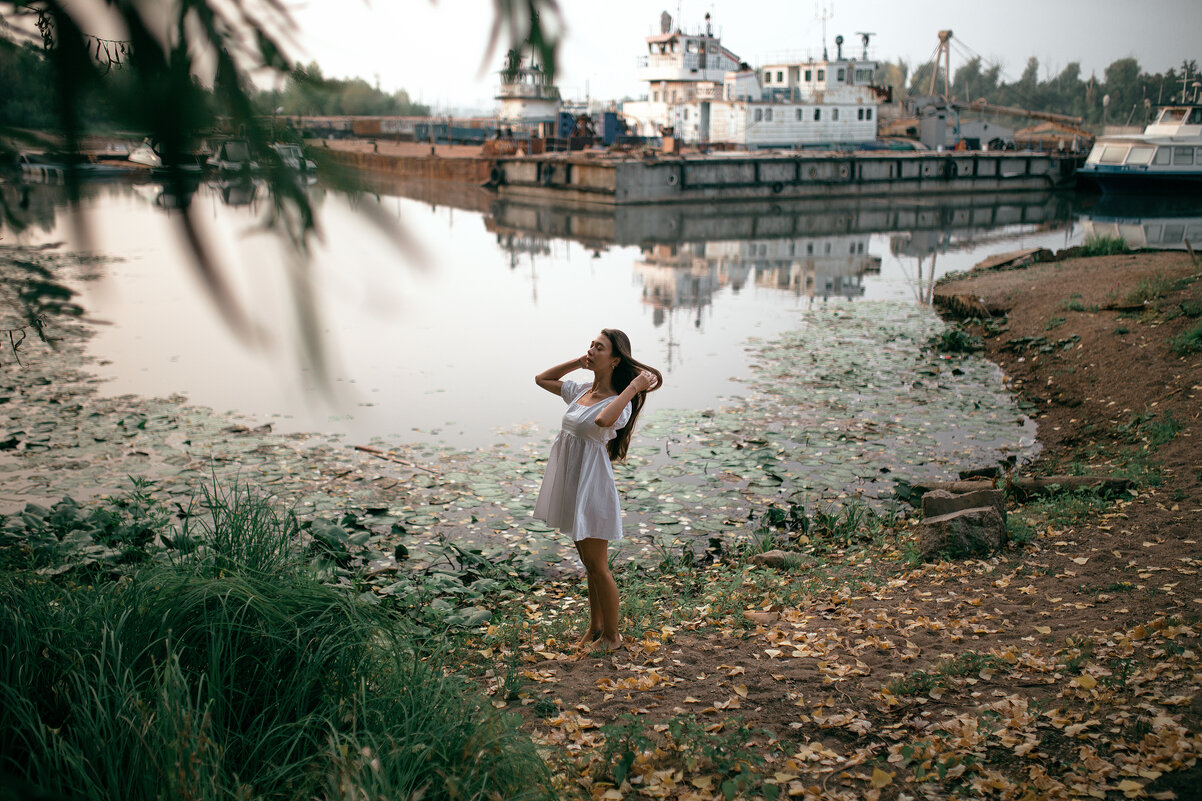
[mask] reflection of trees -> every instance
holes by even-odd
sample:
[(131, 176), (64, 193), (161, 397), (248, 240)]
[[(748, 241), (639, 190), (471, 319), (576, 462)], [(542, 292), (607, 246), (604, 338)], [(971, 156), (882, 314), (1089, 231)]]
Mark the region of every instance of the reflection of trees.
[(65, 187), (22, 183), (0, 183), (0, 195), (3, 199), (3, 209), (7, 212), (15, 211), (19, 216), (19, 220), (5, 219), (0, 230), (19, 231), (25, 227), (48, 233), (56, 227), (57, 209), (66, 199)]

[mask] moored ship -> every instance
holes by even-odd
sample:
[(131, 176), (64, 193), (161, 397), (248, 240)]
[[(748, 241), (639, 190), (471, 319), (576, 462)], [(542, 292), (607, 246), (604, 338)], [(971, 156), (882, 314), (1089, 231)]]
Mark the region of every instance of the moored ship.
[(666, 11), (661, 18), (661, 33), (646, 38), (648, 53), (639, 59), (639, 77), (648, 83), (648, 98), (623, 104), (625, 119), (645, 136), (657, 136), (667, 128), (682, 142), (701, 145), (722, 145), (749, 149), (860, 146), (876, 140), (878, 105), (887, 98), (887, 90), (873, 84), (878, 64), (867, 57), (868, 34), (863, 34), (863, 58), (843, 57), (843, 37), (836, 37), (837, 57), (780, 59), (753, 70), (715, 36), (708, 13), (704, 30), (690, 33), (676, 26)]
[(1196, 193), (1202, 190), (1202, 104), (1188, 103), (1167, 106), (1160, 111), (1156, 120), (1139, 135), (1103, 136), (1096, 141), (1085, 163), (1078, 172), (1081, 177), (1095, 181), (1104, 192), (1183, 192)]

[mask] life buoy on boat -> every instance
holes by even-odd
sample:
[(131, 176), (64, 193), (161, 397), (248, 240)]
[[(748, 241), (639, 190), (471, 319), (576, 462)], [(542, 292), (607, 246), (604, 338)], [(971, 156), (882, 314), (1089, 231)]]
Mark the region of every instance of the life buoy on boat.
[(784, 185), (783, 183), (778, 181), (773, 183), (771, 187), (771, 191), (775, 194), (779, 194), (783, 191)]
[(675, 172), (670, 172), (667, 176), (666, 181), (669, 186), (676, 186), (679, 182), (679, 175)]
[(850, 175), (850, 167), (846, 164), (842, 164), (839, 168), (839, 174), (840, 178), (847, 179)]
[(499, 185), (503, 179), (503, 172), (499, 166), (495, 165), (491, 168), (489, 175), (489, 184), (494, 185)]

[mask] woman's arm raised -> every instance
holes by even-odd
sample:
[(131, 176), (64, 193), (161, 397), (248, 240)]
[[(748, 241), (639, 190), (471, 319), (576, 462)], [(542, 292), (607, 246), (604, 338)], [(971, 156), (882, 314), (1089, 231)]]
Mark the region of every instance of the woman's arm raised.
[(582, 368), (584, 357), (582, 356), (547, 369), (535, 376), (535, 383), (544, 389), (557, 395), (561, 395), (562, 384), (561, 377), (575, 370)]
[(644, 370), (639, 373), (623, 391), (602, 410), (595, 419), (596, 425), (603, 427), (613, 426), (617, 421), (626, 405), (632, 400), (637, 393), (646, 391), (654, 385), (656, 380), (653, 374)]

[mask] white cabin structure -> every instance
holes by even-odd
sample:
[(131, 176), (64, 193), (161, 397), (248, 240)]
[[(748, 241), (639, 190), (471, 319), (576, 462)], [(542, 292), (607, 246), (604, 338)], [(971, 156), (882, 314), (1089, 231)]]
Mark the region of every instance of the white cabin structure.
[(517, 50), (510, 50), (506, 69), (500, 70), (500, 84), (496, 99), (501, 103), (497, 119), (502, 123), (517, 124), (555, 121), (561, 106), (560, 90), (551, 82), (549, 75), (531, 58), (528, 62)]
[(646, 38), (649, 53), (639, 59), (640, 78), (649, 84), (647, 99), (624, 104), (623, 113), (628, 123), (644, 136), (657, 136), (668, 127), (680, 141), (691, 144), (726, 144), (750, 149), (834, 146), (872, 142), (876, 137), (878, 109), (884, 91), (874, 86), (877, 63), (867, 58), (867, 42), (863, 59), (843, 58), (841, 36), (836, 39), (839, 51), (836, 59), (783, 60), (753, 70), (715, 37), (707, 14), (705, 31), (692, 34), (671, 30), (671, 17), (665, 12), (661, 19), (661, 34)]

